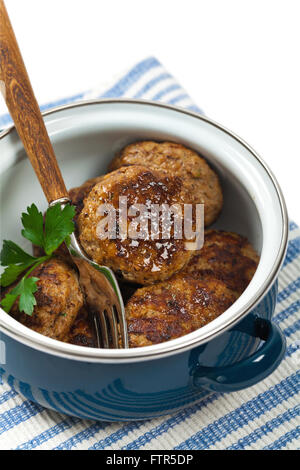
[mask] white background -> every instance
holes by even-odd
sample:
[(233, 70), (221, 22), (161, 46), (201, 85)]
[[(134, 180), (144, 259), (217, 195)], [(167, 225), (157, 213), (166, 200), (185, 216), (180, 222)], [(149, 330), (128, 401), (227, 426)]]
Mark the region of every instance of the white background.
[[(42, 103), (91, 88), (99, 83), (109, 81), (111, 77), (149, 55), (155, 55), (180, 82), (206, 114), (241, 136), (256, 149), (270, 166), (277, 177), (285, 194), (291, 218), (300, 222), (300, 153), (299, 149), (300, 81), (300, 0), (106, 0), (5, 0), (38, 100)], [(0, 100), (0, 114), (5, 111), (4, 103)]]

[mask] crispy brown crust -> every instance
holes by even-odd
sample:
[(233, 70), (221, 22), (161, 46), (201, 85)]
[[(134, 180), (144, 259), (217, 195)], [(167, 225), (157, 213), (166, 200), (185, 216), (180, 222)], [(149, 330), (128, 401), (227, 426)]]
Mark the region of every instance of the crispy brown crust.
[(79, 312), (66, 338), (65, 337), (65, 342), (80, 346), (97, 348), (97, 345), (95, 331), (92, 322), (91, 318), (85, 305)]
[(138, 289), (128, 302), (126, 308), (130, 347), (148, 346), (174, 339), (194, 331), (215, 319), (233, 304), (237, 297), (222, 281), (216, 280), (201, 281), (188, 277), (175, 277), (174, 279), (150, 286)]
[(245, 290), (252, 278), (257, 268), (259, 257), (251, 245), (246, 238), (235, 233), (215, 230), (207, 230), (205, 234), (204, 246), (198, 251), (193, 256), (188, 264), (179, 275), (191, 275), (193, 278), (201, 280), (206, 279), (220, 279), (232, 290), (239, 295)]
[(68, 191), (71, 202), (76, 207), (75, 220), (76, 221), (78, 216), (81, 211), (83, 207), (85, 197), (86, 197), (94, 186), (100, 182), (103, 178), (103, 176), (97, 176), (99, 177), (92, 178), (86, 181), (80, 186), (72, 188)]
[[(97, 211), (101, 203), (110, 203), (117, 209), (119, 205), (119, 197), (126, 195), (129, 207), (135, 204), (145, 204), (154, 203), (160, 205), (164, 203), (171, 205), (186, 202), (187, 195), (181, 179), (176, 176), (168, 176), (163, 173), (141, 166), (132, 166), (121, 168), (105, 176), (91, 191), (85, 199), (83, 209), (78, 218), (78, 225), (80, 242), (89, 257), (100, 264), (107, 265), (127, 280), (141, 284), (148, 284), (166, 279), (186, 265), (192, 255), (192, 251), (185, 249), (186, 239), (175, 239), (171, 232), (171, 239), (162, 240), (160, 235), (160, 239), (154, 240), (133, 240), (129, 237), (123, 241), (119, 238), (102, 240), (97, 236), (97, 226), (102, 218)], [(127, 216), (127, 226), (135, 217)]]
[[(80, 288), (77, 276), (75, 272), (67, 263), (62, 260), (57, 258), (53, 258), (43, 263), (30, 274), (40, 279), (37, 283), (38, 289), (34, 295), (37, 303), (31, 316), (19, 311), (17, 301), (14, 305), (11, 311), (11, 315), (21, 323), (31, 329), (37, 332), (54, 339), (65, 341), (71, 327), (78, 313), (83, 306), (84, 298)], [(8, 292), (14, 287), (10, 286)]]
[(223, 198), (220, 183), (217, 175), (210, 167), (207, 162), (194, 151), (185, 147), (181, 144), (170, 142), (164, 142), (160, 143), (151, 141), (143, 141), (128, 145), (114, 158), (109, 167), (110, 171), (115, 170), (123, 166), (137, 165), (141, 164), (151, 169), (158, 170), (163, 170), (170, 174), (181, 177), (190, 197), (190, 203), (196, 204), (205, 203), (204, 211), (205, 225), (207, 226), (214, 222), (219, 214), (223, 204)]

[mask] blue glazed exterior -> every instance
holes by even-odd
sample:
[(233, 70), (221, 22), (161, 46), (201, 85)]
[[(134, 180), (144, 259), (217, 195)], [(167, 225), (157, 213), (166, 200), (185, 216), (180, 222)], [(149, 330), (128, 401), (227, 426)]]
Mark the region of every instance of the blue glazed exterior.
[[(205, 344), (185, 352), (167, 357), (140, 362), (111, 364), (82, 362), (63, 358), (41, 352), (24, 345), (2, 333), (0, 337), (5, 344), (6, 354), (5, 364), (1, 365), (3, 378), (14, 388), (30, 400), (60, 412), (81, 418), (108, 421), (142, 420), (171, 413), (189, 405), (197, 403), (214, 390), (222, 392), (236, 390), (252, 385), (269, 375), (278, 365), (284, 353), (285, 340), (276, 327), (270, 340), (262, 341), (258, 336), (264, 337), (259, 332), (260, 322), (272, 327), (270, 320), (275, 309), (277, 290), (276, 282), (257, 307), (232, 329), (227, 331)], [(257, 350), (260, 356), (265, 347), (267, 352), (265, 361), (261, 362), (251, 359)], [(235, 383), (230, 383), (231, 377)]]

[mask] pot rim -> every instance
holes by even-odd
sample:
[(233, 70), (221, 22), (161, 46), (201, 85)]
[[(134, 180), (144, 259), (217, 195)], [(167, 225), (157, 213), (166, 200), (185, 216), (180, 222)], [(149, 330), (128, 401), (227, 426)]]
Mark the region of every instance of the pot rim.
[[(76, 346), (49, 338), (33, 331), (14, 320), (0, 308), (0, 329), (9, 336), (29, 346), (44, 352), (70, 359), (88, 362), (99, 362), (114, 363), (133, 362), (158, 358), (180, 353), (198, 346), (211, 340), (236, 324), (258, 304), (267, 293), (276, 279), (280, 268), (283, 262), (286, 251), (288, 239), (288, 214), (283, 194), (276, 178), (268, 166), (252, 147), (234, 133), (218, 123), (207, 117), (186, 109), (153, 101), (139, 99), (113, 98), (111, 99), (99, 99), (83, 100), (65, 105), (58, 106), (42, 113), (44, 117), (68, 109), (84, 106), (120, 103), (138, 105), (148, 105), (167, 109), (190, 116), (202, 121), (206, 122), (227, 134), (244, 147), (258, 161), (276, 192), (280, 206), (282, 231), (280, 245), (270, 273), (258, 290), (247, 302), (243, 307), (238, 309), (232, 316), (206, 335), (200, 334), (204, 327), (194, 332), (176, 339), (152, 346), (121, 350), (99, 349)], [(16, 126), (12, 125), (0, 133), (0, 141), (14, 130)], [(7, 316), (13, 321), (9, 323), (2, 323), (6, 315)], [(5, 316), (1, 319), (1, 313)]]

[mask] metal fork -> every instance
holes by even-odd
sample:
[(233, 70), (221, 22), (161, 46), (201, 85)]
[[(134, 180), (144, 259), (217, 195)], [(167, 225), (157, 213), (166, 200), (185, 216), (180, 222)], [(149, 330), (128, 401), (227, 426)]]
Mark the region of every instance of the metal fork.
[(80, 277), (79, 281), (86, 294), (86, 299), (90, 313), (93, 317), (98, 347), (109, 348), (128, 348), (128, 336), (124, 305), (122, 295), (116, 278), (112, 270), (105, 266), (101, 266), (88, 258), (83, 251), (74, 233), (70, 236), (70, 243), (68, 249), (73, 261), (76, 265), (78, 269)]
[[(36, 99), (4, 4), (3, 0), (0, 0), (0, 88), (14, 122), (17, 131), (47, 199), (50, 205), (59, 204), (63, 206), (70, 202), (65, 184), (63, 179)], [(88, 306), (93, 315), (96, 332), (98, 347), (109, 348), (128, 348), (128, 340), (124, 306), (122, 296), (116, 279), (113, 272), (107, 267), (99, 265), (88, 258), (82, 250), (76, 236), (72, 233), (69, 253), (79, 272), (79, 281), (85, 293)]]

